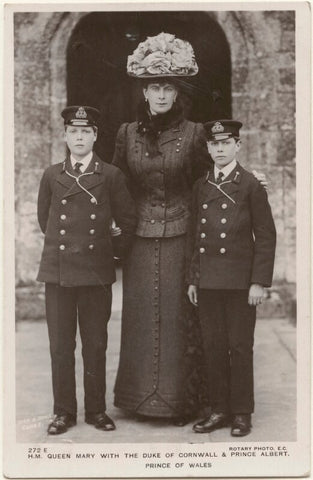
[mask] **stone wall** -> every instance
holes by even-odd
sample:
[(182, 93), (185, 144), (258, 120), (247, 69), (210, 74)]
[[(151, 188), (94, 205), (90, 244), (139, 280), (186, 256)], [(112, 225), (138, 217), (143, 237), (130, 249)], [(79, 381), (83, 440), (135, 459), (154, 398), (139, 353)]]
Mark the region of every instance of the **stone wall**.
[[(295, 199), (295, 71), (294, 12), (239, 12), (212, 12), (206, 13), (216, 20), (224, 30), (230, 45), (232, 64), (232, 89), (233, 117), (241, 120), (244, 124), (242, 138), (243, 144), (240, 156), (242, 164), (266, 173), (270, 182), (269, 193), (278, 234), (277, 258), (275, 268), (275, 284), (272, 290), (277, 315), (284, 315), (286, 302), (294, 295), (296, 236)], [(61, 160), (65, 152), (58, 112), (66, 105), (66, 47), (72, 31), (78, 20), (85, 14), (73, 13), (15, 13), (15, 129), (16, 259), (17, 318), (40, 318), (44, 315), (42, 288), (35, 280), (43, 241), (36, 219), (36, 201), (39, 183), (44, 167)], [(264, 306), (264, 314), (269, 314), (268, 307)]]
[(216, 18), (225, 31), (230, 44), (233, 71), (232, 78), (232, 93), (233, 117), (243, 121), (242, 146), (240, 156), (243, 166), (265, 172), (270, 183), (269, 196), (277, 231), (277, 247), (274, 274), (274, 285), (269, 293), (271, 301), (266, 302), (258, 310), (260, 316), (295, 316), (296, 248), (296, 186), (295, 97), (295, 17), (293, 12), (219, 12)]
[(242, 138), (243, 143), (240, 155), (244, 165), (265, 172), (270, 182), (269, 196), (278, 233), (277, 254), (275, 265), (275, 282), (295, 282), (295, 231), (296, 227), (295, 210), (295, 154), (295, 69), (294, 16), (293, 12), (237, 12), (227, 13), (223, 12), (218, 15), (218, 21), (224, 29), (231, 46), (233, 73), (232, 93), (233, 101), (233, 116), (243, 121), (244, 125)]

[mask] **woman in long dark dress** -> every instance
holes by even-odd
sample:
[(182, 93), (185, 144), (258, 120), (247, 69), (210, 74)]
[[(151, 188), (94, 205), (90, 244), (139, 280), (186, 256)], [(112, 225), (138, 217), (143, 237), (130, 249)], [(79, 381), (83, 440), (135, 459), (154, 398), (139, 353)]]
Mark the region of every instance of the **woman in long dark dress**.
[[(113, 163), (122, 169), (129, 179), (131, 189), (137, 205), (138, 225), (134, 245), (124, 268), (123, 285), (122, 335), (119, 367), (115, 387), (115, 405), (140, 414), (156, 417), (168, 417), (178, 419), (178, 424), (184, 423), (184, 418), (197, 410), (197, 356), (201, 353), (196, 340), (197, 326), (194, 313), (187, 300), (185, 281), (185, 243), (192, 185), (208, 166), (209, 162), (202, 125), (184, 119), (175, 78), (195, 74), (197, 69), (191, 45), (168, 34), (161, 34), (149, 40), (152, 54), (146, 42), (144, 58), (147, 71), (139, 76), (145, 78), (143, 86), (144, 102), (139, 111), (138, 121), (122, 125), (118, 133)], [(172, 47), (177, 51), (169, 66), (168, 57), (159, 57), (159, 68), (152, 62), (157, 56), (154, 47), (161, 43), (166, 55)], [(135, 65), (136, 51), (128, 62), (128, 72), (135, 75), (144, 63), (139, 61), (137, 70)], [(169, 71), (164, 73), (164, 61)]]
[(143, 90), (144, 100), (139, 109), (137, 122), (123, 124), (118, 132), (113, 163), (126, 174), (137, 207), (138, 223), (134, 244), (124, 267), (123, 282), (122, 334), (119, 365), (115, 388), (115, 405), (135, 413), (153, 417), (166, 417), (174, 419), (175, 425), (183, 425), (198, 412), (201, 401), (205, 404), (206, 399), (201, 380), (201, 345), (197, 316), (186, 296), (185, 273), (186, 233), (189, 216), (192, 186), (195, 180), (207, 170), (210, 160), (207, 152), (205, 134), (202, 125), (186, 120), (183, 115), (176, 79), (196, 74), (198, 70), (191, 45), (169, 34), (162, 33), (157, 36), (149, 38), (138, 46), (133, 55), (128, 58), (128, 74), (143, 79)]

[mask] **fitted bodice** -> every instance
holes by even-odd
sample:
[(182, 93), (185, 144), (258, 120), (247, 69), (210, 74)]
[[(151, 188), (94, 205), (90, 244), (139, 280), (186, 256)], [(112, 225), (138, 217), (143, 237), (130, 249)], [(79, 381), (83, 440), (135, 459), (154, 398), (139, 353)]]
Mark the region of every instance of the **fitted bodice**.
[(179, 125), (159, 133), (158, 140), (158, 154), (151, 159), (147, 149), (147, 138), (137, 132), (137, 122), (122, 125), (117, 137), (116, 149), (113, 163), (121, 168), (129, 178), (132, 192), (136, 202), (138, 218), (137, 235), (144, 237), (168, 237), (180, 235), (186, 232), (188, 219), (190, 214), (190, 203), (193, 181), (200, 176), (207, 167), (209, 162), (205, 147), (205, 138), (202, 125), (183, 120)]

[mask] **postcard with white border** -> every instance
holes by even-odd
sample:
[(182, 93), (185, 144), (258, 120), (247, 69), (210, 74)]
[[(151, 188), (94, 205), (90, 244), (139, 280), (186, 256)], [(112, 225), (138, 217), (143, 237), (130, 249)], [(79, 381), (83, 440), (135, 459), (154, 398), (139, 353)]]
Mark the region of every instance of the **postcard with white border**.
[(308, 2), (201, 2), (23, 3), (4, 5), (4, 273), (4, 476), (11, 478), (161, 478), (305, 477), (310, 475), (310, 264), (310, 197), (311, 14)]

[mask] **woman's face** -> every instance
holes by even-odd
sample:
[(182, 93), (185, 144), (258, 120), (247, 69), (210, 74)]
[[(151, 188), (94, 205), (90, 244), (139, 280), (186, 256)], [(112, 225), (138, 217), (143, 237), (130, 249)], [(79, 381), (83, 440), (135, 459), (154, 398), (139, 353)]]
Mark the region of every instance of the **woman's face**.
[(172, 107), (176, 99), (177, 95), (177, 90), (173, 84), (169, 83), (160, 83), (156, 82), (154, 83), (149, 83), (147, 87), (143, 89), (143, 91), (145, 98), (148, 102), (152, 115), (165, 113), (169, 111)]

